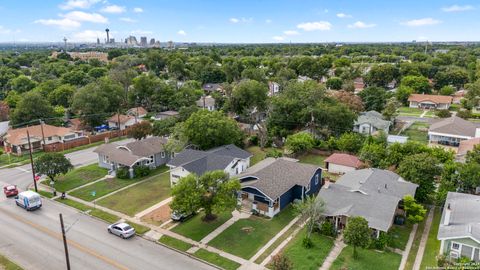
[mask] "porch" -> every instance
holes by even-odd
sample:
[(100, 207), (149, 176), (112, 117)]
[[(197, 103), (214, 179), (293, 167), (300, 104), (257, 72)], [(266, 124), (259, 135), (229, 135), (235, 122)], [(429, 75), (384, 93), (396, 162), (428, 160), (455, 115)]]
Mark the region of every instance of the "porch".
[(254, 194), (243, 191), (242, 190), (237, 198), (238, 202), (237, 203), (244, 211), (249, 213), (254, 212), (267, 216), (271, 218), (280, 212), (280, 205), (279, 198), (273, 201), (268, 198), (259, 196)]

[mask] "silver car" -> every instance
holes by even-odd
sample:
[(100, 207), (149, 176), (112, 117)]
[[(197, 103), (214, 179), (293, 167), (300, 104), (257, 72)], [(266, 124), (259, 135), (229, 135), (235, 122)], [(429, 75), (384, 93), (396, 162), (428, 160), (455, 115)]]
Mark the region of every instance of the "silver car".
[(129, 238), (135, 235), (135, 229), (130, 226), (129, 224), (122, 222), (118, 223), (115, 223), (108, 226), (108, 232), (112, 234), (116, 235), (124, 239)]

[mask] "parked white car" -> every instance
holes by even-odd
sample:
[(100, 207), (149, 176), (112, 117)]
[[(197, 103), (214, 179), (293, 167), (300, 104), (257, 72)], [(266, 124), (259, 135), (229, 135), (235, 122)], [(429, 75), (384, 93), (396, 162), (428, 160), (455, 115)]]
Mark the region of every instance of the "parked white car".
[(118, 223), (115, 223), (108, 226), (108, 232), (112, 234), (116, 235), (124, 239), (132, 237), (135, 235), (135, 229), (130, 226), (129, 224), (122, 222)]

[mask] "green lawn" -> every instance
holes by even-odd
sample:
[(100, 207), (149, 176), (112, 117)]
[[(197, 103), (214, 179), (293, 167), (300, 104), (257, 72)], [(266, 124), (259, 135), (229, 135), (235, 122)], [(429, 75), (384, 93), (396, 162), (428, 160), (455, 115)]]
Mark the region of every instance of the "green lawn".
[(127, 222), (129, 225), (135, 229), (136, 233), (142, 235), (151, 230), (147, 227), (140, 224), (135, 223), (131, 222)]
[(401, 135), (406, 136), (408, 136), (410, 141), (415, 141), (426, 144), (428, 143), (428, 129), (429, 125), (428, 123), (420, 122), (416, 122), (413, 124), (407, 129), (401, 133)]
[(139, 184), (121, 191), (98, 201), (98, 204), (111, 209), (133, 216), (137, 213), (160, 202), (169, 197), (171, 192), (170, 185), (170, 177), (169, 173), (161, 173), (163, 174), (156, 175), (145, 181)]
[[(88, 183), (99, 179), (103, 177), (108, 173), (107, 169), (101, 168), (96, 164), (92, 164), (86, 166), (75, 169), (62, 176), (58, 177), (58, 178), (55, 182), (55, 187), (57, 191), (62, 192), (70, 190)], [(48, 185), (48, 182), (45, 183)]]
[(11, 261), (7, 258), (1, 255), (0, 256), (0, 269), (5, 270), (20, 270), (24, 269), (22, 268), (13, 262)]
[(240, 264), (236, 262), (230, 260), (215, 253), (210, 252), (204, 249), (200, 249), (194, 253), (194, 256), (204, 260), (220, 267), (223, 269), (228, 270), (234, 270), (240, 267)]
[[(404, 269), (407, 270), (411, 270), (413, 266), (416, 257), (423, 232), (426, 218), (422, 221), (422, 222), (418, 224), (417, 230), (413, 240), (411, 249), (408, 255), (407, 261)], [(426, 217), (428, 216), (428, 211), (427, 209)]]
[(95, 209), (79, 202), (74, 201), (69, 199), (62, 199), (58, 198), (60, 199), (56, 199), (56, 201), (67, 205), (75, 208), (83, 212), (89, 211), (89, 215), (96, 217), (105, 221), (108, 223), (113, 223), (117, 222), (120, 218), (117, 216), (106, 212), (99, 209)]
[(196, 241), (200, 241), (202, 239), (211, 232), (231, 218), (232, 216), (231, 212), (227, 210), (227, 212), (219, 214), (216, 220), (210, 222), (206, 222), (202, 221), (204, 215), (202, 211), (191, 218), (174, 227), (172, 230), (174, 232)]
[(334, 239), (321, 235), (317, 233), (312, 233), (311, 238), (313, 242), (314, 246), (309, 249), (303, 247), (302, 242), (306, 235), (306, 230), (305, 228), (300, 232), (296, 236), (286, 247), (283, 251), (283, 254), (291, 261), (293, 265), (293, 269), (309, 270), (318, 269), (323, 263), (325, 259), (328, 255), (334, 244)]
[(397, 109), (399, 110), (398, 111), (399, 115), (404, 116), (420, 116), (423, 112), (423, 110), (416, 108), (405, 107), (401, 107)]
[(250, 146), (252, 147), (248, 147), (247, 150), (249, 152), (253, 155), (250, 159), (250, 164), (251, 166), (254, 165), (262, 160), (266, 158), (267, 150), (267, 149), (262, 150), (260, 147), (256, 146)]
[(437, 237), (441, 216), (441, 209), (437, 207), (434, 212), (434, 214), (428, 237), (420, 269), (425, 269), (428, 267), (437, 267), (437, 261), (436, 256), (439, 254), (441, 241), (438, 240)]
[(316, 165), (323, 167), (325, 166), (324, 160), (328, 157), (327, 156), (317, 155), (319, 154), (308, 153), (310, 154), (306, 154), (298, 158), (300, 162), (305, 163)]
[(331, 270), (342, 270), (346, 269), (351, 270), (398, 270), (401, 260), (401, 255), (395, 253), (389, 252), (379, 252), (374, 250), (368, 249), (357, 249), (358, 253), (358, 258), (353, 260), (353, 247), (347, 245), (342, 251), (338, 258), (334, 261), (330, 269)]
[(299, 222), (296, 223), (275, 241), (274, 242), (274, 243), (265, 250), (263, 254), (258, 257), (255, 261), (255, 263), (259, 264), (263, 262), (282, 242), (287, 238), (292, 235), (295, 230), (299, 227)]
[(190, 244), (169, 236), (165, 235), (163, 235), (158, 241), (166, 245), (181, 251), (185, 251), (185, 252), (193, 246)]
[(242, 219), (236, 222), (211, 241), (209, 245), (246, 259), (250, 258), (264, 245), (291, 221), (295, 217), (293, 207), (289, 206), (272, 219), (268, 219), (261, 217), (253, 216), (247, 219)]
[[(46, 198), (52, 198), (53, 196), (52, 192), (42, 190), (38, 189), (37, 192), (37, 193)], [(32, 187), (30, 190), (34, 191), (34, 190)]]
[(86, 205), (81, 203), (67, 198), (65, 199), (57, 198), (56, 201), (67, 205), (75, 208), (79, 210), (84, 212), (88, 210), (91, 210), (92, 208)]
[(389, 232), (390, 236), (391, 236), (392, 240), (389, 247), (396, 248), (400, 249), (404, 251), (409, 238), (411, 230), (412, 230), (412, 225), (410, 224), (399, 226), (401, 225), (393, 225)]
[[(106, 195), (114, 191), (137, 182), (137, 180), (133, 179), (108, 178), (104, 180), (100, 181), (69, 193), (69, 195), (82, 199), (86, 201), (92, 201), (96, 199)], [(96, 192), (95, 196), (92, 196), (92, 192)]]

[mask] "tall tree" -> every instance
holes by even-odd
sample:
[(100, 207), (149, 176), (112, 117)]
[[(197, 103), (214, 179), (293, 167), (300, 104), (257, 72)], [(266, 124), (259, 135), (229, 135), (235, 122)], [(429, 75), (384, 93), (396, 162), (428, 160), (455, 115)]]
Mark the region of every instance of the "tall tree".
[(34, 163), (35, 170), (38, 174), (42, 174), (47, 176), (53, 183), (58, 175), (66, 174), (69, 170), (73, 169), (73, 165), (71, 164), (70, 160), (65, 157), (62, 153), (51, 152), (53, 153), (46, 153), (37, 158)]
[(267, 101), (267, 96), (268, 90), (267, 85), (254, 80), (244, 80), (238, 84), (234, 87), (230, 101), (231, 105), (233, 111), (238, 114), (244, 116), (248, 116), (252, 115), (256, 111), (262, 112), (266, 109)]
[(346, 227), (343, 233), (344, 235), (344, 239), (345, 243), (353, 246), (353, 258), (356, 259), (358, 258), (357, 249), (358, 247), (365, 248), (369, 245), (371, 238), (371, 232), (368, 225), (368, 221), (362, 217), (349, 217)]
[(398, 172), (403, 178), (419, 185), (415, 195), (417, 199), (421, 202), (425, 202), (429, 200), (429, 195), (434, 193), (435, 189), (435, 183), (434, 185), (435, 178), (441, 174), (441, 168), (438, 159), (434, 157), (428, 153), (420, 153), (405, 157), (403, 161), (399, 164)]
[(51, 118), (55, 117), (55, 113), (53, 107), (49, 103), (40, 93), (36, 92), (26, 92), (22, 97), (11, 115), (12, 124), (19, 124), (33, 121), (34, 120)]
[(312, 245), (311, 234), (316, 224), (318, 224), (320, 218), (321, 218), (324, 208), (325, 203), (319, 198), (315, 196), (307, 196), (303, 201), (298, 203), (294, 204), (295, 211), (308, 223), (306, 223), (307, 233), (305, 239), (303, 242), (306, 248), (310, 248)]
[(152, 134), (153, 130), (151, 123), (148, 121), (144, 121), (137, 123), (132, 126), (131, 127), (128, 132), (128, 136), (137, 140), (140, 140), (146, 138), (147, 136)]
[(363, 102), (365, 106), (365, 110), (368, 111), (373, 110), (379, 112), (383, 110), (386, 103), (386, 92), (383, 88), (377, 87), (367, 87), (367, 88), (360, 92), (359, 95), (362, 99)]
[(297, 154), (306, 152), (310, 150), (314, 147), (315, 143), (315, 141), (313, 137), (310, 133), (304, 132), (300, 132), (295, 134), (288, 136), (285, 143), (285, 147), (290, 151), (293, 153)]

